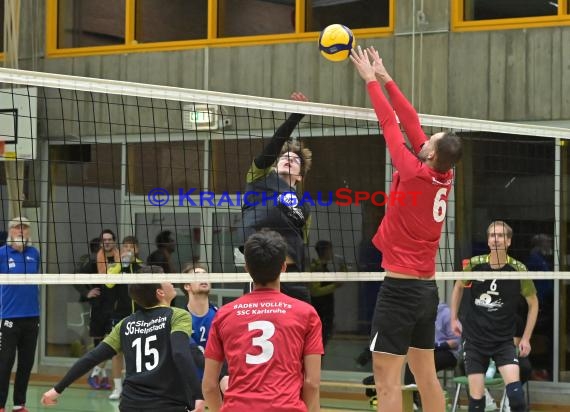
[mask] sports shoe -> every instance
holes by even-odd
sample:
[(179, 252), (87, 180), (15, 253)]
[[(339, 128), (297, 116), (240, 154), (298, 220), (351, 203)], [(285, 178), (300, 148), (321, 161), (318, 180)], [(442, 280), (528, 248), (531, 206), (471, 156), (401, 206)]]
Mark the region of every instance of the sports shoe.
[(101, 387), (100, 383), (100, 379), (98, 375), (92, 375), (91, 377), (90, 375), (87, 379), (88, 384), (94, 389), (100, 389)]
[(109, 396), (109, 400), (119, 400), (121, 396), (121, 392), (123, 392), (119, 389), (115, 388)]
[(22, 407), (19, 409), (13, 409), (14, 412), (29, 412), (29, 411), (23, 404)]
[(505, 401), (503, 409), (503, 412), (511, 412), (511, 407), (510, 409), (509, 401), (508, 397), (505, 397)]
[(485, 411), (494, 411), (498, 409), (498, 407), (496, 403), (493, 398), (487, 397), (486, 398)]
[(106, 377), (101, 378), (100, 381), (100, 385), (99, 389), (109, 390), (111, 389), (111, 385), (109, 381), (109, 378), (105, 376)]

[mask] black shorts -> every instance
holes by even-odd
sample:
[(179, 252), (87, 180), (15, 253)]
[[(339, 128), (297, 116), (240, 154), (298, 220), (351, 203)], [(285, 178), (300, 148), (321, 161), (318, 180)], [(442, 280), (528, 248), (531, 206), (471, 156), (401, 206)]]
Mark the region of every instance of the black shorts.
[(421, 349), (433, 349), (435, 337), (435, 323), (439, 301), (437, 285), (434, 280), (403, 279), (386, 277), (378, 294), (372, 325), (370, 350), (374, 352), (380, 352), (398, 355), (405, 355), (410, 347)]
[(500, 343), (493, 347), (487, 347), (477, 346), (465, 340), (463, 344), (463, 353), (466, 375), (477, 374), (485, 374), (488, 368), (490, 359), (492, 358), (498, 368), (502, 366), (514, 364), (515, 365), (519, 365), (519, 360), (517, 354), (516, 348), (512, 340)]

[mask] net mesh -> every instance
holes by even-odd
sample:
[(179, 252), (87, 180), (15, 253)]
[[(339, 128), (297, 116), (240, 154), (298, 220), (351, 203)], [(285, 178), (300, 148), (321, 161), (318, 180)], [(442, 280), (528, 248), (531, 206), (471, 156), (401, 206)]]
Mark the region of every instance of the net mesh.
[[(334, 254), (329, 271), (342, 273), (321, 275), (325, 277), (366, 279), (364, 272), (379, 271), (380, 258), (370, 241), (384, 213), (392, 171), (374, 112), (367, 109), (288, 101), (140, 84), (2, 69), (0, 78), (7, 86), (1, 92), (4, 111), (12, 109), (9, 102), (24, 98), (37, 108), (37, 114), (19, 115), (18, 123), (32, 124), (36, 135), (24, 137), (40, 144), (43, 151), (31, 153), (35, 160), (26, 162), (22, 173), (3, 174), (1, 182), (7, 187), (15, 183), (17, 203), (9, 190), (0, 191), (4, 226), (15, 215), (26, 215), (36, 222), (32, 236), (42, 253), (42, 274), (76, 273), (89, 256), (89, 242), (107, 228), (114, 232), (117, 248), (124, 237), (135, 236), (139, 242), (138, 255), (144, 262), (157, 248), (157, 235), (166, 231), (175, 245), (169, 253), (170, 271), (179, 273), (186, 263), (202, 263), (221, 280), (243, 270), (243, 259), (238, 250), (242, 243), (242, 210), (247, 173), (252, 163), (291, 112), (306, 114), (292, 133), (292, 139), (304, 142), (313, 152), (312, 168), (300, 186), (301, 197), (311, 206), (311, 222), (307, 231), (305, 267), (316, 257), (315, 246), (320, 239), (332, 242)], [(566, 211), (564, 207), (567, 131), (563, 129), (433, 116), (420, 116), (427, 135), (451, 128), (463, 136), (465, 157), (456, 169), (457, 181), (450, 199), (437, 262), (438, 273), (460, 270), (463, 258), (487, 252), (485, 229), (491, 220), (505, 220), (516, 232), (509, 252), (524, 263), (534, 247), (548, 252), (549, 270), (566, 270)]]
[[(43, 296), (47, 334), (42, 352), (45, 356), (78, 356), (75, 342), (85, 343), (89, 307), (78, 301), (78, 290), (70, 285), (170, 281), (181, 283), (195, 280), (214, 282), (213, 301), (220, 305), (240, 296), (248, 279), (241, 254), (242, 208), (247, 173), (253, 161), (291, 112), (306, 114), (292, 133), (292, 139), (303, 143), (312, 150), (312, 168), (302, 183), (301, 191), (313, 201), (305, 246), (305, 272), (282, 274), (283, 281), (344, 282), (337, 292), (334, 338), (342, 349), (324, 357), (324, 369), (359, 372), (368, 369), (367, 345), (373, 308), (379, 286), (381, 257), (370, 242), (386, 209), (382, 192), (388, 192), (393, 170), (373, 110), (318, 104), (32, 72), (0, 69), (2, 108), (13, 114), (17, 99), (23, 98), (30, 110), (25, 111), (20, 100), (16, 119), (0, 116), (0, 132), (20, 141), (16, 147), (5, 146), (16, 154), (0, 168), (0, 230), (7, 232), (11, 218), (22, 214), (32, 221), (31, 237), (41, 256), (40, 274), (0, 274), (0, 284), (47, 284)], [(488, 253), (486, 231), (491, 220), (505, 220), (515, 231), (509, 254), (527, 265), (530, 272), (477, 272), (477, 278), (534, 279), (542, 294), (540, 303), (545, 309), (539, 317), (538, 335), (545, 339), (532, 360), (553, 379), (568, 380), (567, 353), (561, 350), (559, 364), (552, 362), (553, 342), (570, 327), (566, 318), (553, 318), (556, 302), (564, 302), (570, 290), (568, 266), (568, 203), (569, 179), (568, 130), (545, 127), (423, 115), (421, 121), (427, 135), (451, 128), (463, 137), (464, 157), (456, 169), (456, 182), (448, 206), (437, 259), (437, 275), (442, 299), (448, 298), (452, 282), (443, 281), (470, 278), (473, 274), (460, 272), (464, 258)], [(131, 235), (138, 240), (138, 256), (143, 264), (157, 250), (157, 235), (169, 231), (158, 243), (172, 243), (167, 255), (170, 274), (98, 274), (94, 263), (103, 229), (112, 230), (117, 248)], [(333, 244), (333, 256), (326, 271), (309, 272), (316, 255), (315, 245), (324, 240)], [(210, 274), (180, 274), (186, 263), (204, 264)], [(375, 201), (363, 198), (376, 193)], [(339, 193), (349, 196), (341, 203)]]

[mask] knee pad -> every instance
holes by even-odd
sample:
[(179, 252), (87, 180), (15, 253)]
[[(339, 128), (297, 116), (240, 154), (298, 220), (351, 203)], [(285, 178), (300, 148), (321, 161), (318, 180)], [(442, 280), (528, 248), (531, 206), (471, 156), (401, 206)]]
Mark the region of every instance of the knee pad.
[(469, 403), (468, 412), (481, 412), (485, 411), (486, 402), (485, 397), (484, 397), (480, 399), (475, 399), (469, 396)]
[(506, 390), (507, 396), (509, 400), (509, 405), (512, 412), (526, 412), (526, 402), (524, 396), (524, 391), (521, 382), (517, 381), (506, 385)]

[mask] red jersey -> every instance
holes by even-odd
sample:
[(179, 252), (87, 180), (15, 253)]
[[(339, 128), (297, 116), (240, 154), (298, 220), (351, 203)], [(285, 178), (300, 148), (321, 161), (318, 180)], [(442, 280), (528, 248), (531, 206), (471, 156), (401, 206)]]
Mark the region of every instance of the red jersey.
[(304, 379), (303, 359), (305, 355), (315, 354), (320, 355), (324, 353), (322, 339), (321, 322), (315, 310), (311, 305), (283, 294), (277, 290), (264, 288), (255, 290), (220, 308), (212, 324), (204, 356), (221, 362), (225, 359), (228, 363), (229, 377), (229, 387), (225, 393), (221, 411), (244, 412), (260, 411), (287, 412), (308, 411), (301, 395)]
[(381, 125), (388, 149), (395, 169), (390, 190), (390, 198), (385, 215), (373, 240), (373, 244), (382, 252), (382, 266), (389, 271), (423, 277), (432, 277), (435, 272), (435, 261), (447, 208), (447, 200), (453, 184), (453, 170), (441, 173), (430, 168), (408, 149), (394, 113), (396, 112), (412, 146), (413, 152), (418, 154), (427, 139), (421, 128), (417, 113), (393, 81), (384, 85), (391, 99), (392, 107), (385, 97), (378, 82), (373, 81), (366, 84), (374, 108)]

